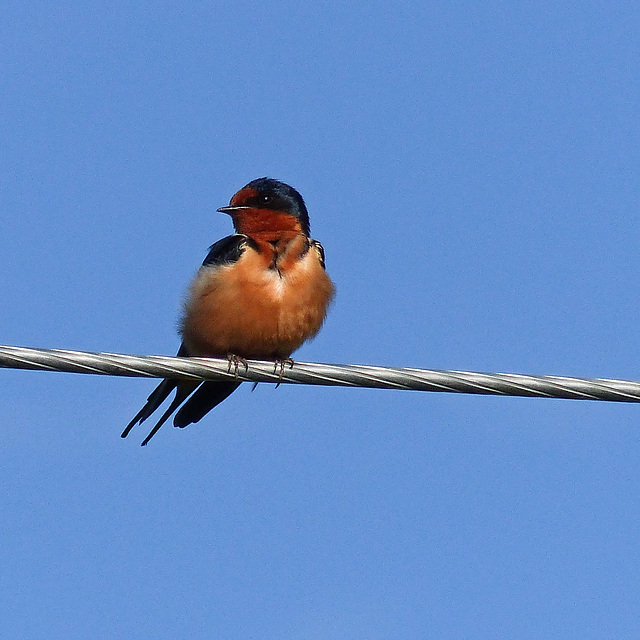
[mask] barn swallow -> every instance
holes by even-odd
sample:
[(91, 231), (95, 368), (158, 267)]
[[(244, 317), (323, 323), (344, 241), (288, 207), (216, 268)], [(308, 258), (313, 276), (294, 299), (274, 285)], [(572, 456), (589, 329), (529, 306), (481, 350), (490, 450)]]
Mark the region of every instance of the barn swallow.
[[(228, 205), (217, 210), (231, 216), (236, 233), (214, 243), (189, 288), (179, 329), (183, 341), (177, 355), (181, 357), (207, 357), (226, 358), (237, 363), (246, 359), (269, 359), (284, 362), (306, 341), (314, 337), (321, 328), (334, 293), (334, 285), (325, 270), (324, 250), (320, 243), (310, 238), (309, 216), (303, 198), (295, 189), (279, 181), (265, 177), (250, 182), (235, 194)], [(125, 438), (134, 426), (149, 418), (175, 388), (175, 397), (141, 444), (145, 446), (171, 415), (180, 407), (173, 420), (174, 426), (183, 427), (197, 422), (238, 388), (240, 381), (178, 381), (165, 378), (151, 394), (146, 403), (121, 434)]]

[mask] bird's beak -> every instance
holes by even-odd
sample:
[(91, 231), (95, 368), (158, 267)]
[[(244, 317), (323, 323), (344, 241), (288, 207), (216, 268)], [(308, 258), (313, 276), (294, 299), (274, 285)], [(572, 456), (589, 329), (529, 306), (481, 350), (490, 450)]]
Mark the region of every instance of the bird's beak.
[(219, 212), (226, 213), (231, 215), (236, 211), (242, 210), (244, 209), (248, 209), (251, 207), (243, 206), (224, 206), (226, 207), (221, 207), (216, 210)]

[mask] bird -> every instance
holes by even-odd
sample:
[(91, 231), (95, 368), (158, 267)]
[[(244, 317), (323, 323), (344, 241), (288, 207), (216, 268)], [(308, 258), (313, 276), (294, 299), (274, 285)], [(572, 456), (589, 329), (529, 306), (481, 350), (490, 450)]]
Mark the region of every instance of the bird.
[[(281, 374), (286, 361), (292, 366), (291, 354), (320, 330), (335, 294), (334, 284), (326, 272), (324, 249), (320, 243), (310, 237), (309, 215), (303, 198), (296, 189), (278, 180), (264, 177), (249, 182), (232, 196), (228, 206), (219, 207), (218, 211), (230, 215), (235, 232), (213, 244), (188, 289), (179, 326), (182, 341), (177, 353), (178, 357), (207, 357), (228, 358), (238, 372), (238, 363), (251, 359), (274, 360), (281, 365)], [(182, 428), (197, 422), (238, 388), (241, 381), (180, 381), (165, 378), (149, 396), (146, 403), (121, 433), (124, 439), (134, 427), (149, 418), (175, 389), (174, 398), (141, 444), (145, 446), (175, 411), (173, 425)]]

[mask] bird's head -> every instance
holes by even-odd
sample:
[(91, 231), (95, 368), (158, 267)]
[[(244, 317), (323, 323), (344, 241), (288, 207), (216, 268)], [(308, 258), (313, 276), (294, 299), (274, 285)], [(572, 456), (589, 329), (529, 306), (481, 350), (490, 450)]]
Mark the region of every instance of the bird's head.
[(308, 213), (303, 199), (297, 190), (282, 182), (267, 177), (254, 180), (243, 187), (231, 199), (229, 205), (218, 209), (218, 211), (231, 215), (236, 231), (240, 233), (252, 234), (270, 232), (294, 231), (309, 236), (310, 230)]

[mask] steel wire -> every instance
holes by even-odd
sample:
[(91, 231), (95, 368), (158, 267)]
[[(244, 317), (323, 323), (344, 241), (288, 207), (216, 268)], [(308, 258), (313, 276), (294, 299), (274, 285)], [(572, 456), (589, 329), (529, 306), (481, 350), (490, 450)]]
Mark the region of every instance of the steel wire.
[(51, 349), (40, 349), (0, 345), (0, 367), (10, 368), (135, 377), (216, 380), (238, 379), (244, 381), (409, 390), (495, 395), (600, 400), (620, 402), (640, 402), (640, 382), (625, 380), (526, 375), (506, 373), (483, 373), (463, 371), (397, 368), (357, 365), (343, 365), (297, 362), (291, 367), (286, 363), (248, 360), (246, 370), (242, 363), (237, 368), (226, 359), (200, 358), (182, 358), (166, 356), (144, 356)]

